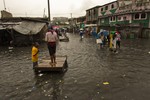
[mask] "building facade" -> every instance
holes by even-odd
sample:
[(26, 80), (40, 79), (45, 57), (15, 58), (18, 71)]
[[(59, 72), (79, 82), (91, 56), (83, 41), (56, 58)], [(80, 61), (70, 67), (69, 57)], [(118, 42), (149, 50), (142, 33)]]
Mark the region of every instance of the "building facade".
[(98, 11), (100, 10), (98, 10), (100, 6), (96, 6), (87, 10), (86, 11), (86, 23), (89, 24), (97, 24), (98, 16)]
[(122, 35), (126, 38), (130, 37), (131, 35), (135, 37), (136, 38), (140, 37), (141, 38), (150, 38), (150, 1), (148, 0), (120, 0), (116, 1), (100, 6), (98, 12), (98, 18), (97, 22), (98, 22), (99, 29), (107, 29), (105, 30), (113, 31), (118, 30), (124, 34)]

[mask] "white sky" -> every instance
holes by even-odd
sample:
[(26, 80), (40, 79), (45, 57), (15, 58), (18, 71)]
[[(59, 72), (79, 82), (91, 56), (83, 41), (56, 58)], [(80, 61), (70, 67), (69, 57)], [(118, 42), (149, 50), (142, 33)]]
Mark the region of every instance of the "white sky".
[[(102, 5), (117, 0), (50, 0), (50, 4), (51, 18), (54, 17), (71, 17), (71, 13), (72, 13), (72, 17), (76, 17), (83, 16), (87, 13), (85, 11), (88, 9), (98, 5)], [(6, 10), (10, 12), (16, 17), (43, 17), (44, 11), (45, 8), (45, 14), (48, 15), (47, 12), (48, 12), (47, 5), (47, 0), (5, 0), (6, 8)], [(4, 5), (3, 0), (0, 0), (0, 11), (3, 10), (4, 10)]]

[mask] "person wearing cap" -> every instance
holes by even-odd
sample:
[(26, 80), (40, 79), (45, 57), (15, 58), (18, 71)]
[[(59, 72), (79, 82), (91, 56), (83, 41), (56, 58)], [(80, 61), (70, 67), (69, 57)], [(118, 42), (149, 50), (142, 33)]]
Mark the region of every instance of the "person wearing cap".
[(52, 27), (49, 27), (48, 30), (47, 34), (46, 32), (45, 40), (47, 43), (48, 48), (50, 56), (51, 61), (50, 64), (52, 65), (56, 64), (56, 54), (55, 56), (56, 50), (56, 42), (58, 42), (58, 38), (57, 34), (53, 29)]

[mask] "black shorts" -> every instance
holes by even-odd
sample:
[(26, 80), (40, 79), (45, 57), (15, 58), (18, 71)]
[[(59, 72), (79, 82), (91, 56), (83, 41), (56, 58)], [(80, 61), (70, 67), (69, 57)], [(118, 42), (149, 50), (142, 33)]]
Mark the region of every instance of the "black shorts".
[(54, 55), (56, 52), (56, 42), (48, 42), (47, 46), (48, 44), (48, 48), (50, 56)]

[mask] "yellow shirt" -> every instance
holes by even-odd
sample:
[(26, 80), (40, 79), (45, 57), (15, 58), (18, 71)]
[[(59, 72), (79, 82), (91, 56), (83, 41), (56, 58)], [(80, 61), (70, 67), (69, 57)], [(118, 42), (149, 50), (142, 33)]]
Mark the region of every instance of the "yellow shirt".
[(32, 62), (37, 62), (38, 60), (38, 48), (34, 46), (32, 48)]

